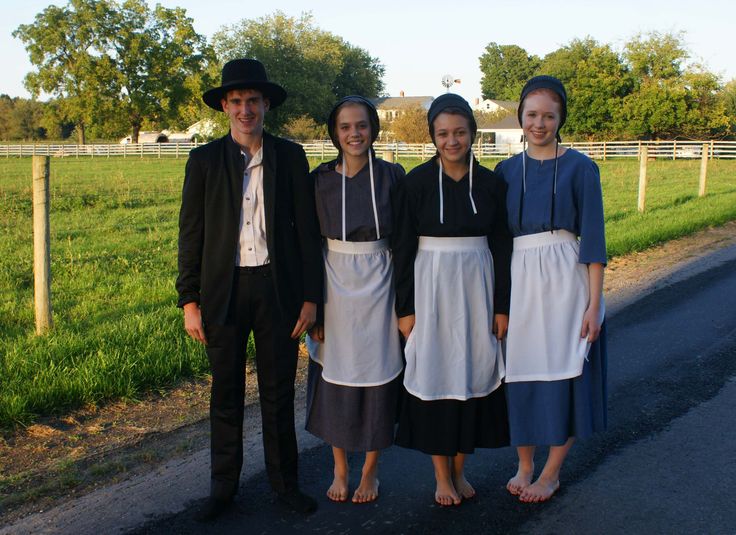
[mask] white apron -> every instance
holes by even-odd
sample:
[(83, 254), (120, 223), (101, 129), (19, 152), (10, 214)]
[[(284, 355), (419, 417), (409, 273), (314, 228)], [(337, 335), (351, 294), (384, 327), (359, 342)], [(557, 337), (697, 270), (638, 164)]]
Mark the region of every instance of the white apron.
[(408, 392), (423, 400), (455, 399), (460, 400), (486, 396), (499, 387), (504, 374), (504, 365), (500, 347), (493, 333), (493, 262), (486, 237), (456, 237), (442, 238), (421, 236), (414, 266), (416, 323), (406, 343), (405, 352), (406, 363), (404, 384)]
[[(589, 278), (587, 265), (579, 263), (579, 244), (575, 235), (565, 229), (552, 232), (545, 232), (514, 238), (511, 271), (512, 288), (511, 293), (509, 326), (506, 344), (506, 382), (533, 381), (552, 381), (572, 378), (580, 375), (591, 344), (580, 336), (584, 314), (589, 304)], [(601, 299), (601, 322), (605, 313), (605, 305)]]
[(323, 343), (318, 343), (307, 336), (307, 347), (311, 358), (322, 366), (322, 378), (328, 382), (341, 385), (366, 387), (386, 384), (399, 375), (403, 367), (394, 302), (392, 256), (386, 239), (369, 242), (351, 242), (329, 239), (324, 253), (325, 267), (325, 294), (324, 313), (325, 339)]

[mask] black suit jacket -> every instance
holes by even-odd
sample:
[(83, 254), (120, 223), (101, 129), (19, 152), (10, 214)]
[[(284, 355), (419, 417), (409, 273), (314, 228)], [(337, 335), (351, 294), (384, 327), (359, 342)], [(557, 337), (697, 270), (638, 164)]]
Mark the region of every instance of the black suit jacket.
[[(205, 323), (224, 324), (227, 316), (235, 267), (236, 250), (239, 240), (239, 227), (243, 190), (244, 159), (238, 146), (229, 135), (192, 150), (186, 166), (179, 222), (178, 265), (179, 274), (176, 285), (179, 296), (178, 307), (190, 302), (199, 302)], [(308, 162), (301, 146), (284, 139), (263, 133), (263, 185), (268, 253), (279, 306), (286, 317), (296, 319), (304, 301), (321, 303), (323, 294), (323, 271), (320, 233), (315, 209), (314, 186), (308, 172)]]

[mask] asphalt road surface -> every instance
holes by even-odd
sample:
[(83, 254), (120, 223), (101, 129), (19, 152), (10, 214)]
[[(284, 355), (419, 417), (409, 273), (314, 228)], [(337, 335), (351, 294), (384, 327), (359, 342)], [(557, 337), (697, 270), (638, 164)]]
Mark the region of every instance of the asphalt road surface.
[[(254, 431), (247, 439), (244, 475), (235, 509), (211, 525), (195, 523), (193, 513), (207, 491), (208, 452), (202, 452), (186, 460), (173, 462), (142, 480), (122, 484), (55, 512), (31, 517), (4, 529), (0, 533), (261, 534), (419, 534), (444, 533), (617, 534), (736, 533), (736, 422), (732, 408), (736, 406), (736, 246), (720, 252), (718, 262), (703, 261), (706, 271), (683, 270), (684, 275), (671, 277), (673, 282), (624, 305), (614, 307), (607, 320), (609, 349), (609, 431), (575, 445), (563, 470), (560, 491), (546, 504), (522, 504), (505, 490), (506, 481), (515, 471), (516, 458), (513, 449), (479, 450), (468, 459), (466, 473), (478, 495), (457, 507), (442, 508), (433, 502), (434, 481), (430, 458), (417, 452), (392, 447), (383, 454), (380, 465), (381, 497), (372, 504), (332, 503), (323, 495), (332, 480), (330, 448), (301, 432), (300, 477), (302, 489), (319, 499), (319, 511), (307, 517), (286, 511), (272, 496), (263, 469), (258, 435)], [(358, 479), (362, 457), (351, 456), (353, 488)], [(249, 418), (257, 419), (255, 407), (248, 408)], [(538, 467), (543, 463), (542, 450), (537, 455)]]

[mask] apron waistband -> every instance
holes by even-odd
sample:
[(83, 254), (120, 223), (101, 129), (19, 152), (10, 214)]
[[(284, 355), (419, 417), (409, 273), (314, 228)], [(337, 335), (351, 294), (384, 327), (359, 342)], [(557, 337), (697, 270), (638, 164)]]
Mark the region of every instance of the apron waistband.
[(566, 242), (577, 242), (577, 237), (573, 233), (566, 230), (556, 230), (552, 232), (547, 231), (533, 234), (516, 237), (513, 240), (513, 249), (516, 250), (526, 249)]
[(482, 249), (487, 249), (489, 248), (486, 236), (458, 237), (444, 237), (420, 236), (418, 247), (421, 250), (436, 251), (466, 251)]
[(384, 238), (376, 241), (358, 242), (337, 240), (333, 239), (327, 239), (327, 249), (335, 252), (347, 254), (364, 254), (383, 251), (389, 248), (389, 240)]

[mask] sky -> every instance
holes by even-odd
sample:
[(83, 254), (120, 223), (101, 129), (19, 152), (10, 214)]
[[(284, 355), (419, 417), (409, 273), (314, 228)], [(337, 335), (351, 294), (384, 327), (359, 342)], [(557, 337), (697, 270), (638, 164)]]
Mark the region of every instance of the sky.
[[(736, 3), (731, 0), (705, 0), (698, 2), (675, 0), (557, 1), (488, 0), (484, 2), (464, 0), (439, 1), (377, 0), (370, 2), (350, 2), (331, 0), (287, 0), (256, 4), (251, 0), (158, 0), (165, 7), (184, 7), (194, 22), (195, 31), (209, 38), (224, 25), (269, 15), (279, 10), (290, 16), (298, 16), (305, 11), (311, 12), (315, 24), (366, 50), (384, 64), (386, 92), (393, 97), (404, 91), (406, 96), (436, 96), (445, 92), (440, 79), (447, 74), (462, 81), (450, 89), (470, 100), (481, 96), (479, 59), (488, 43), (513, 44), (541, 57), (578, 38), (591, 37), (620, 51), (626, 42), (638, 34), (652, 32), (684, 32), (684, 42), (693, 62), (697, 62), (721, 77), (723, 82), (736, 78), (736, 55), (731, 42), (736, 26)], [(51, 4), (64, 5), (67, 1), (35, 0), (0, 0), (0, 94), (24, 97), (30, 96), (23, 86), (23, 78), (32, 68), (22, 43), (11, 34), (19, 25), (33, 22), (35, 15)]]

